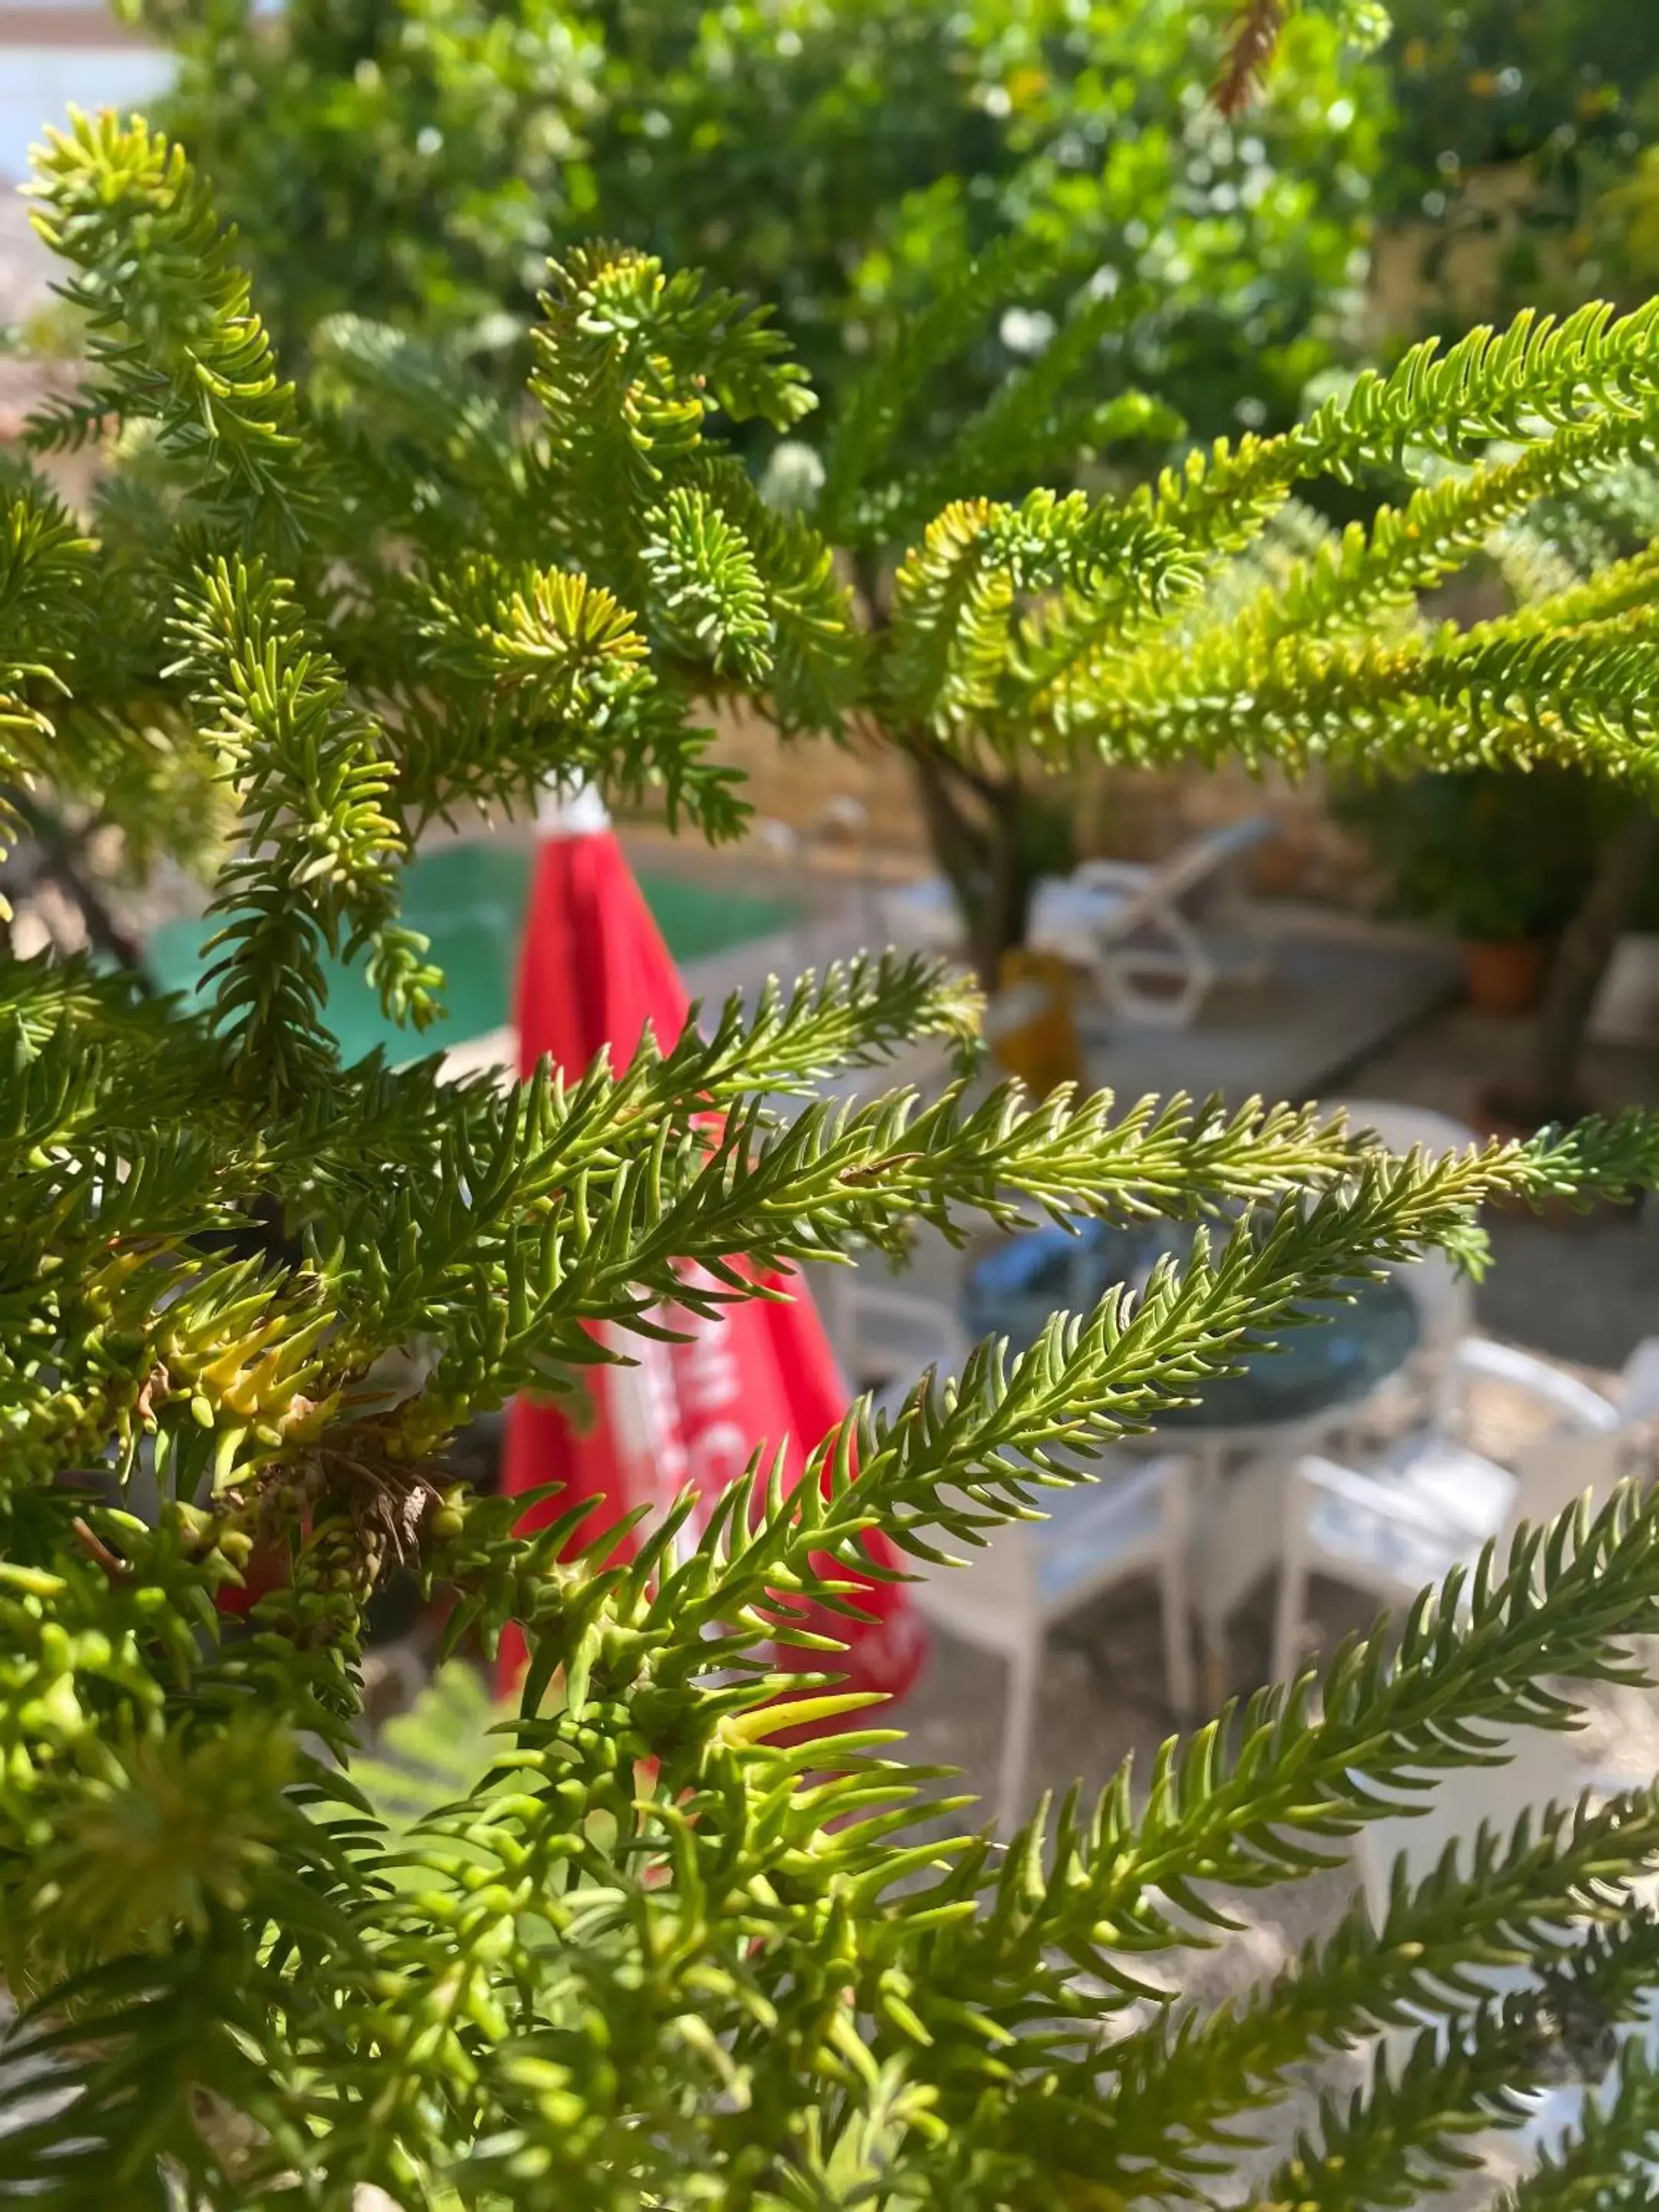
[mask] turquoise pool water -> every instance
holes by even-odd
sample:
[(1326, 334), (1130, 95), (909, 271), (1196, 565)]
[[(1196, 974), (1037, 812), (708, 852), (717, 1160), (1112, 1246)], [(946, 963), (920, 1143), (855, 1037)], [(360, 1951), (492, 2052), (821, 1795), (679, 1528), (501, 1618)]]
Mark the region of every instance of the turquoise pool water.
[[(404, 919), (431, 939), (433, 957), (445, 972), (447, 1017), (420, 1038), (386, 1020), (358, 963), (327, 963), (329, 1025), (348, 1062), (382, 1045), (391, 1061), (458, 1045), (507, 1024), (533, 855), (528, 848), (465, 842), (418, 856), (404, 873)], [(635, 872), (642, 890), (675, 959), (683, 964), (785, 929), (802, 917), (803, 907), (790, 900), (736, 892), (647, 868)], [(146, 959), (153, 981), (163, 991), (194, 994), (208, 965), (203, 949), (217, 925), (195, 918), (163, 926), (148, 940)]]

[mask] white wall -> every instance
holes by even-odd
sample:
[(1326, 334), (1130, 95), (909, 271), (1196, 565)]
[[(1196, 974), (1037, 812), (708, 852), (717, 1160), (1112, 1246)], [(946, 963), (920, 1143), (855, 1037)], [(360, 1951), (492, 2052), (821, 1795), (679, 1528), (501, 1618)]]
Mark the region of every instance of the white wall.
[(142, 108), (170, 79), (173, 64), (167, 53), (142, 46), (44, 46), (0, 45), (0, 179), (21, 179), (27, 174), (29, 147), (40, 140), (45, 123), (61, 124), (70, 104), (89, 110), (108, 106), (119, 110)]

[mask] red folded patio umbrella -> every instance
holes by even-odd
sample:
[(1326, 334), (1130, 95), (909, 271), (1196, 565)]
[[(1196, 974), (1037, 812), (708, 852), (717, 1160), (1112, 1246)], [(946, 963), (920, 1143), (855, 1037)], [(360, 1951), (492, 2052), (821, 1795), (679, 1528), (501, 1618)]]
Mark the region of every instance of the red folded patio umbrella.
[[(556, 1406), (520, 1398), (508, 1412), (502, 1482), (510, 1495), (556, 1481), (562, 1493), (526, 1512), (526, 1528), (550, 1520), (581, 1496), (604, 1499), (584, 1533), (608, 1525), (639, 1504), (666, 1505), (689, 1482), (709, 1502), (744, 1468), (756, 1445), (785, 1443), (787, 1480), (799, 1480), (809, 1452), (845, 1414), (848, 1397), (811, 1297), (799, 1279), (765, 1278), (788, 1289), (788, 1301), (748, 1300), (707, 1318), (672, 1304), (654, 1314), (682, 1340), (665, 1342), (633, 1335), (616, 1340), (634, 1364), (590, 1370), (594, 1419), (575, 1426)], [(666, 1046), (681, 1034), (690, 1010), (685, 989), (595, 793), (544, 806), (521, 959), (518, 998), (520, 1073), (527, 1076), (544, 1056), (574, 1076), (607, 1047), (617, 1067), (631, 1058), (647, 1024)], [(899, 1694), (915, 1680), (925, 1652), (924, 1630), (902, 1585), (872, 1583), (858, 1601), (872, 1617), (868, 1626), (834, 1617), (816, 1623), (848, 1643), (847, 1653), (799, 1661), (847, 1677), (845, 1686)], [(524, 1642), (514, 1629), (503, 1640), (497, 1689), (512, 1695), (523, 1664)], [(872, 1539), (872, 1558), (894, 1565), (899, 1555)]]

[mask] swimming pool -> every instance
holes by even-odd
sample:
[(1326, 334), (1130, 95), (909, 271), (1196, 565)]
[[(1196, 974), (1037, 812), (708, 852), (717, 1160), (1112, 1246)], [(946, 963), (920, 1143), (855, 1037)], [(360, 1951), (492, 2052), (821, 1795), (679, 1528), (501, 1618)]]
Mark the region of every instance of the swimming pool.
[[(447, 1017), (421, 1037), (385, 1019), (362, 973), (363, 963), (323, 963), (329, 986), (328, 1025), (349, 1063), (381, 1045), (392, 1062), (460, 1046), (511, 1024), (512, 992), (534, 857), (526, 845), (469, 840), (417, 855), (403, 875), (403, 919), (431, 940), (432, 956), (445, 973)], [(800, 921), (805, 909), (795, 900), (740, 892), (648, 866), (635, 872), (675, 961), (684, 964), (787, 929)], [(191, 917), (156, 929), (146, 945), (146, 965), (158, 989), (197, 994), (210, 961), (203, 951), (219, 922)]]

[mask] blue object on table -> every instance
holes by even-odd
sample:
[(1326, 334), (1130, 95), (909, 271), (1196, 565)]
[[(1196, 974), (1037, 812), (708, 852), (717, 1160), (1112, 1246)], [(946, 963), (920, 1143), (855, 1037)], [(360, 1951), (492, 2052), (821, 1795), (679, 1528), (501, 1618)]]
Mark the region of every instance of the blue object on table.
[[(1103, 1224), (1086, 1220), (1073, 1229), (1053, 1224), (1006, 1239), (988, 1249), (969, 1273), (966, 1296), (970, 1309), (977, 1303), (1002, 1314), (1018, 1310), (1023, 1319), (1035, 1322), (1025, 1334), (1029, 1342), (1053, 1311), (1072, 1306), (1074, 1288), (1088, 1304), (1099, 1293), (1094, 1286), (1110, 1280), (1115, 1244), (1121, 1242)], [(988, 1320), (981, 1334), (1012, 1324)]]
[[(1206, 1386), (1192, 1403), (1160, 1414), (1158, 1430), (1261, 1430), (1295, 1423), (1358, 1401), (1405, 1363), (1417, 1345), (1420, 1328), (1415, 1301), (1398, 1278), (1356, 1283), (1351, 1298), (1310, 1301), (1308, 1310), (1317, 1318), (1287, 1329), (1276, 1343), (1244, 1351), (1238, 1371)], [(1184, 1231), (1167, 1222), (1137, 1231), (1088, 1221), (1074, 1234), (1052, 1224), (1006, 1240), (988, 1249), (968, 1270), (963, 1291), (963, 1319), (971, 1334), (1006, 1336), (1017, 1352), (1029, 1347), (1056, 1310), (1086, 1314), (1114, 1284), (1139, 1285), (1161, 1252), (1178, 1248)]]
[(1244, 1430), (1289, 1425), (1360, 1402), (1408, 1359), (1419, 1341), (1419, 1322), (1416, 1304), (1398, 1278), (1356, 1284), (1351, 1299), (1309, 1301), (1308, 1311), (1319, 1318), (1291, 1328), (1275, 1344), (1244, 1353), (1239, 1371), (1206, 1386), (1193, 1404), (1167, 1411), (1158, 1419), (1158, 1430)]

